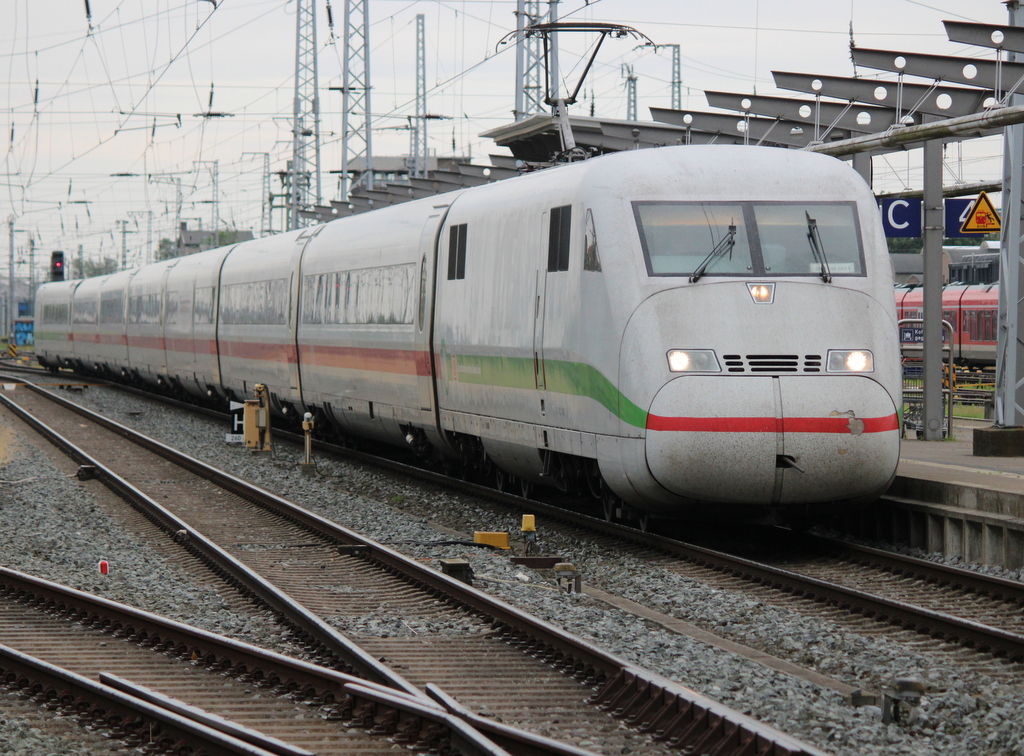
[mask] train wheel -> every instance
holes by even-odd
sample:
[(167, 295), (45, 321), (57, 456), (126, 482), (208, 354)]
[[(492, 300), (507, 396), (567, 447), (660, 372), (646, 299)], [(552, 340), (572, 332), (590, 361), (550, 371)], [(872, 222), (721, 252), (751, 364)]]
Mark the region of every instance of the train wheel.
[(648, 533), (650, 528), (650, 514), (647, 512), (640, 512), (636, 521), (636, 526), (641, 532)]
[(512, 476), (499, 467), (495, 467), (494, 472), (495, 486), (499, 492), (510, 493), (512, 486)]
[(589, 492), (596, 499), (602, 499), (605, 487), (596, 462), (592, 462), (588, 467), (584, 474)]
[(619, 499), (614, 493), (607, 489), (602, 492), (602, 511), (604, 519), (608, 522), (616, 522), (615, 514), (619, 503)]
[(529, 481), (520, 479), (521, 494), (523, 498), (530, 498), (534, 491), (533, 483)]

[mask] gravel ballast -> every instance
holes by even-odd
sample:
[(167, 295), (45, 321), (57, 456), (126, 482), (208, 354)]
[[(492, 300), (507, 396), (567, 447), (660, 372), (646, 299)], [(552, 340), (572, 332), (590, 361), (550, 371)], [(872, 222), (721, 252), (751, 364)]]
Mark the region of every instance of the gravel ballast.
[[(970, 670), (927, 638), (910, 644), (850, 631), (836, 623), (807, 616), (610, 553), (588, 536), (554, 538), (538, 520), (543, 552), (562, 556), (581, 569), (587, 583), (851, 684), (875, 690), (899, 675), (919, 675), (931, 691), (911, 723), (883, 725), (870, 708), (852, 708), (836, 693), (668, 630), (581, 594), (564, 594), (538, 573), (511, 564), (505, 555), (481, 547), (436, 544), (451, 537), (430, 526), (431, 521), (458, 531), (485, 530), (519, 532), (518, 516), (462, 494), (429, 490), (359, 464), (320, 459), (315, 479), (299, 473), (300, 451), (279, 444), (275, 458), (254, 457), (238, 446), (224, 444), (222, 424), (112, 391), (93, 388), (74, 398), (96, 411), (258, 485), (425, 562), (457, 557), (470, 559), (479, 588), (630, 661), (654, 671), (834, 754), (1024, 754), (1024, 686), (1005, 674), (994, 677)], [(0, 429), (0, 558), (11, 567), (293, 655), (270, 614), (235, 613), (223, 596), (179, 578), (157, 552), (137, 540), (87, 494), (77, 480), (58, 470), (24, 440), (18, 424), (5, 414)], [(384, 604), (364, 618), (348, 618), (339, 628), (354, 635), (450, 632), (454, 629), (411, 626)], [(111, 574), (103, 578), (95, 570), (100, 557), (111, 563)], [(0, 723), (0, 744), (9, 726)]]

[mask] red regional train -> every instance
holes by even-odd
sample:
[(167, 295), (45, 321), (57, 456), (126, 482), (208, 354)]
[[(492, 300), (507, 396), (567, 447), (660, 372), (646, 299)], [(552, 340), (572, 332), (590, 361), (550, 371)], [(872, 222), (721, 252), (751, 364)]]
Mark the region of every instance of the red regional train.
[[(999, 283), (969, 285), (953, 284), (944, 287), (942, 300), (943, 316), (953, 327), (953, 358), (956, 363), (974, 366), (995, 365), (996, 351)], [(898, 319), (922, 318), (923, 288), (919, 286), (896, 287), (895, 296)]]

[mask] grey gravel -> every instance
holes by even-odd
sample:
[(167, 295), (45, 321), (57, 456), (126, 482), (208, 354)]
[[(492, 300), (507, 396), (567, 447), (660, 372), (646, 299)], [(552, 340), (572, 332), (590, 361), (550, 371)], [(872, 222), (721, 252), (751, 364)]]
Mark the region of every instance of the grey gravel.
[[(518, 516), (464, 495), (429, 490), (354, 463), (319, 460), (317, 478), (299, 474), (300, 452), (279, 444), (274, 458), (258, 458), (222, 440), (225, 429), (215, 422), (110, 391), (91, 388), (77, 399), (107, 416), (286, 497), (307, 508), (434, 566), (439, 558), (464, 557), (472, 563), (478, 587), (623, 657), (835, 754), (1024, 754), (1024, 678), (1020, 668), (965, 666), (960, 655), (937, 651), (935, 642), (920, 638), (910, 643), (854, 632), (843, 626), (665, 571), (639, 560), (609, 553), (589, 537), (554, 538), (538, 517), (543, 552), (561, 555), (582, 569), (587, 582), (738, 641), (866, 689), (876, 689), (898, 675), (916, 674), (926, 681), (930, 692), (911, 723), (882, 725), (869, 708), (851, 709), (838, 694), (657, 626), (583, 595), (560, 593), (544, 575), (512, 565), (505, 555), (476, 546), (436, 544), (452, 537), (433, 528), (432, 522), (457, 530), (519, 530)], [(279, 650), (291, 651), (270, 619), (232, 612), (229, 599), (176, 578), (164, 559), (122, 529), (90, 501), (77, 482), (59, 474), (8, 431), (0, 429), (0, 478), (21, 483), (0, 484), (0, 555), (15, 568)], [(362, 618), (333, 619), (341, 629), (354, 635), (470, 632), (470, 627), (417, 625), (384, 605)], [(111, 575), (101, 580), (94, 567), (100, 557), (111, 561)]]

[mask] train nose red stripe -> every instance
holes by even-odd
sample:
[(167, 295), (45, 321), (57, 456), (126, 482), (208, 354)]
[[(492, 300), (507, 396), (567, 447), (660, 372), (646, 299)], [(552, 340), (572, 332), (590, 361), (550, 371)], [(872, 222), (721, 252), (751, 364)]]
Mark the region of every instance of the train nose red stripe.
[(788, 418), (724, 417), (705, 418), (695, 417), (665, 417), (649, 413), (646, 426), (648, 430), (718, 433), (869, 433), (874, 433), (899, 430), (898, 416), (894, 413), (887, 416), (868, 418), (860, 418), (844, 416), (816, 418)]

